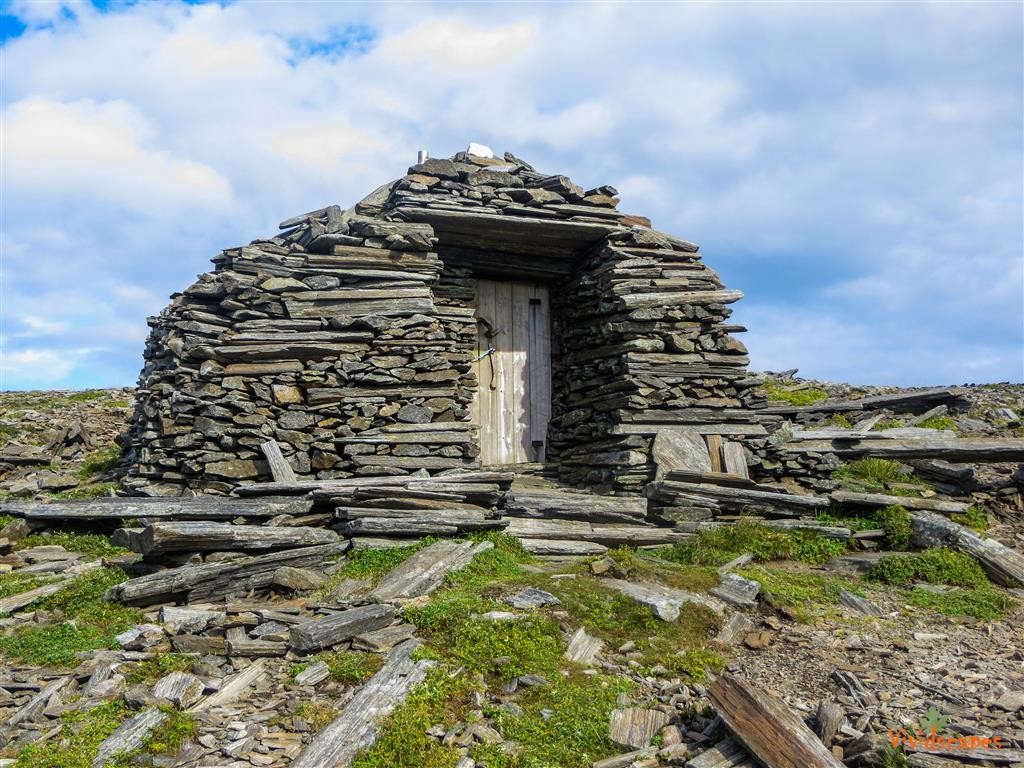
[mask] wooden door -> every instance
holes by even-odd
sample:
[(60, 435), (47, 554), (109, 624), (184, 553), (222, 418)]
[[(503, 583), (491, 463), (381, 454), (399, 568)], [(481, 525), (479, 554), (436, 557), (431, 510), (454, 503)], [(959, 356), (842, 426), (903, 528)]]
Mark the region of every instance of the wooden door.
[(477, 346), (475, 368), (478, 380), (477, 395), (473, 404), (473, 420), (478, 426), (482, 465), (511, 464), (544, 461), (547, 429), (550, 416), (551, 382), (549, 298), (547, 286), (533, 282), (476, 279)]

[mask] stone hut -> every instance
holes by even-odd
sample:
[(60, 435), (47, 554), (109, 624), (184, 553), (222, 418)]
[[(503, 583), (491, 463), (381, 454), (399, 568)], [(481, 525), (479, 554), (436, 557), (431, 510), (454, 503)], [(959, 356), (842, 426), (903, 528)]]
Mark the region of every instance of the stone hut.
[(751, 436), (765, 433), (749, 416), (757, 380), (747, 375), (747, 350), (731, 334), (745, 329), (728, 323), (729, 305), (743, 294), (725, 288), (716, 273), (704, 264), (696, 244), (653, 230), (647, 218), (620, 213), (614, 187), (581, 188), (564, 176), (540, 172), (508, 152), (501, 160), (480, 149), (445, 159), (426, 159), (347, 210), (335, 204), (282, 222), (279, 234), (221, 252), (213, 266), (152, 319), (132, 428), (127, 438), (128, 488), (143, 493), (229, 492), (238, 482), (271, 479), (260, 447), (273, 439), (298, 478), (322, 479), (446, 471), (511, 465), (523, 471), (545, 471), (572, 485), (614, 492), (637, 492), (654, 477), (652, 438), (661, 429), (684, 428), (709, 436)]

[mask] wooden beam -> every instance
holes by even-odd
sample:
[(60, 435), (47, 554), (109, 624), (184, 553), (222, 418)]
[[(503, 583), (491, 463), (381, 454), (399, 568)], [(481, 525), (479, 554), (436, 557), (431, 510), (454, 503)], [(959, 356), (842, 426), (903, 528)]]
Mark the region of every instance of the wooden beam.
[(293, 469), (283, 456), (280, 446), (276, 440), (272, 439), (260, 445), (261, 450), (267, 460), (274, 481), (283, 482), (292, 482), (297, 479)]

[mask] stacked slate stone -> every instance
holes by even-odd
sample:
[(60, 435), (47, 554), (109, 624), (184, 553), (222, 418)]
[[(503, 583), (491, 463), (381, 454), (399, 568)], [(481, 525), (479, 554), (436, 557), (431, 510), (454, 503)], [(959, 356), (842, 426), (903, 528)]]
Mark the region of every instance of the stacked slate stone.
[(635, 492), (654, 475), (649, 446), (658, 427), (686, 425), (720, 434), (764, 434), (756, 419), (743, 411), (754, 380), (747, 377), (745, 348), (729, 336), (727, 304), (738, 299), (702, 264), (695, 245), (652, 231), (648, 220), (616, 211), (615, 189), (605, 186), (586, 191), (563, 176), (543, 174), (507, 152), (504, 160), (461, 153), (450, 160), (426, 160), (347, 211), (335, 205), (281, 222), (281, 234), (222, 252), (214, 266), (153, 319), (127, 452), (130, 491), (161, 495), (197, 491), (227, 494), (240, 482), (272, 479), (259, 447), (273, 438), (300, 480), (450, 472), (478, 468), (479, 449), (469, 412), (477, 384), (472, 368), (478, 331), (474, 312), (475, 276), (525, 276), (550, 282), (553, 298), (553, 397), (548, 456), (568, 482)]

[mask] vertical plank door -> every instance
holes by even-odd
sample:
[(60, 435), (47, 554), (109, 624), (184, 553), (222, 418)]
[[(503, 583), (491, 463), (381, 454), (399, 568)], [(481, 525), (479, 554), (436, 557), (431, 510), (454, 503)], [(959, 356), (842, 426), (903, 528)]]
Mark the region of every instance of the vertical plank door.
[(527, 463), (544, 460), (546, 435), (551, 406), (550, 319), (547, 287), (533, 282), (476, 279), (476, 309), (478, 321), (476, 374), (478, 381), (477, 395), (471, 410), (474, 422), (478, 425), (482, 465)]

